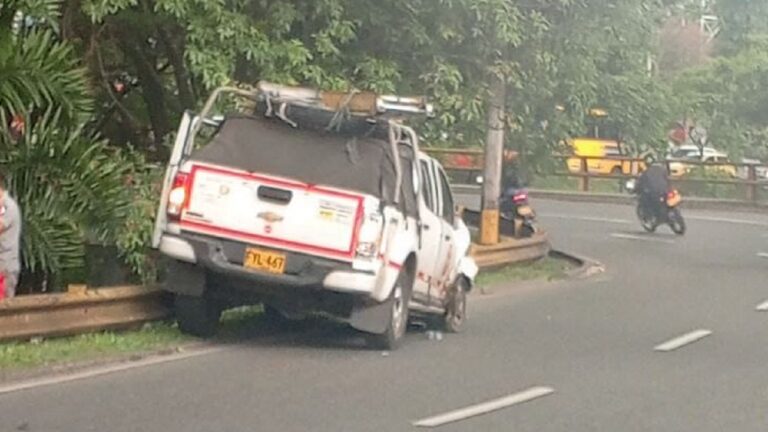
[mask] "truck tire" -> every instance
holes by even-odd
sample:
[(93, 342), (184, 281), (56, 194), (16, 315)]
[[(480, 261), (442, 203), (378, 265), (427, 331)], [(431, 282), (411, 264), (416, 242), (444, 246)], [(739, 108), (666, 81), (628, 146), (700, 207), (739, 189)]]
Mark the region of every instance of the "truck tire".
[(184, 333), (203, 338), (209, 338), (215, 335), (218, 329), (219, 322), (222, 311), (221, 308), (212, 301), (204, 296), (193, 296), (180, 294), (175, 297), (175, 311), (180, 330)]
[(408, 304), (410, 299), (412, 280), (404, 270), (399, 275), (389, 297), (386, 302), (389, 306), (389, 320), (385, 332), (380, 334), (366, 334), (368, 346), (374, 349), (383, 350), (395, 350), (401, 343), (404, 338), (408, 326), (409, 312)]
[(452, 293), (451, 298), (447, 304), (445, 313), (442, 318), (442, 326), (444, 330), (449, 333), (458, 333), (463, 330), (466, 320), (467, 293), (468, 289), (466, 278), (460, 277), (456, 283)]

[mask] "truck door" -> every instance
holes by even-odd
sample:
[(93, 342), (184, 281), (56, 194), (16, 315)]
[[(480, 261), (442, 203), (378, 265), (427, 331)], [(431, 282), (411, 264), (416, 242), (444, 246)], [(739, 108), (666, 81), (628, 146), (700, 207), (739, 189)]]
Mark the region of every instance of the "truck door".
[(440, 246), (436, 263), (436, 283), (432, 283), (430, 294), (430, 300), (442, 303), (446, 296), (454, 274), (454, 262), (456, 261), (455, 232), (455, 220), (456, 214), (454, 201), (449, 182), (442, 168), (436, 164), (435, 169), (436, 175), (435, 180), (439, 189), (440, 200), (439, 211), (441, 226)]
[(419, 164), (421, 173), (422, 199), (420, 205), (420, 216), (421, 238), (417, 263), (417, 272), (414, 284), (413, 296), (415, 300), (426, 303), (430, 302), (430, 288), (435, 281), (436, 270), (442, 233), (442, 223), (439, 215), (438, 198), (438, 187), (435, 182), (434, 169), (428, 160), (420, 159)]
[(173, 179), (185, 154), (189, 143), (188, 137), (194, 121), (200, 121), (193, 117), (189, 112), (185, 112), (182, 117), (174, 144), (164, 177), (161, 197), (156, 216), (152, 239), (152, 248), (158, 248), (162, 234), (166, 227), (167, 220), (166, 215), (168, 197)]

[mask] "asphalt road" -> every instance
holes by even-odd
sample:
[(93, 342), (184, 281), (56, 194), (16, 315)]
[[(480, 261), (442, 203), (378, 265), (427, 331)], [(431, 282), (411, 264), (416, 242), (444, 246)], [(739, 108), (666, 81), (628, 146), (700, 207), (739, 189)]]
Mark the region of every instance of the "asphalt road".
[[(417, 431), (412, 422), (514, 394), (505, 408), (437, 428), (442, 431), (698, 431), (765, 431), (768, 427), (768, 314), (756, 311), (757, 306), (768, 299), (768, 260), (759, 254), (768, 251), (768, 218), (758, 215), (731, 215), (686, 211), (690, 234), (677, 239), (662, 228), (657, 235), (642, 234), (629, 206), (534, 202), (557, 248), (590, 256), (606, 264), (607, 272), (585, 280), (511, 286), (471, 300), (469, 327), (465, 333), (445, 336), (442, 341), (431, 340), (421, 331), (410, 332), (404, 347), (393, 353), (368, 352), (353, 333), (327, 325), (267, 337), (256, 333), (241, 342), (206, 355), (0, 395), (0, 431), (156, 431), (179, 432), (242, 431)], [(671, 351), (655, 350), (665, 342), (698, 330), (708, 330), (687, 338), (705, 337)], [(518, 394), (537, 386), (553, 390), (535, 400), (512, 405)]]

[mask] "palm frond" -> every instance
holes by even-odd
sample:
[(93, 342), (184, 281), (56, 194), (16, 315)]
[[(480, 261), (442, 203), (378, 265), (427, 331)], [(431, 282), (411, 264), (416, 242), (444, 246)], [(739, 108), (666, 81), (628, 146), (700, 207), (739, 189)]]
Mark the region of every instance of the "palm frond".
[(4, 61), (0, 62), (0, 108), (12, 112), (24, 112), (30, 108), (60, 108), (64, 118), (74, 119), (77, 112), (90, 110), (91, 104), (84, 72), (78, 65), (70, 45), (57, 40), (53, 32), (49, 30), (35, 30), (24, 36), (15, 40), (11, 47), (11, 55), (4, 57)]
[(93, 141), (82, 133), (82, 126), (71, 127), (62, 120), (62, 110), (49, 110), (30, 124), (26, 133), (19, 141), (12, 142), (3, 120), (4, 114), (0, 112), (0, 165), (9, 173), (9, 190), (17, 199), (22, 210), (23, 224), (24, 265), (26, 270), (53, 273), (82, 265), (87, 231), (93, 229), (103, 238), (113, 234), (128, 202), (122, 181), (125, 168), (118, 157), (114, 157), (104, 141)]

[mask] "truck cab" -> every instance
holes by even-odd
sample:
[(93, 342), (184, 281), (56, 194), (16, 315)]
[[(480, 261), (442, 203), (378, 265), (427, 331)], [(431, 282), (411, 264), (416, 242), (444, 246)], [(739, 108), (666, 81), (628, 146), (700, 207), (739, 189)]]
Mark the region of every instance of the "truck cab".
[[(200, 115), (184, 114), (168, 166), (152, 244), (170, 261), (164, 288), (175, 295), (177, 317), (182, 331), (206, 337), (215, 333), (221, 312), (229, 307), (260, 303), (271, 316), (296, 320), (316, 313), (342, 320), (364, 333), (372, 346), (388, 349), (396, 347), (403, 338), (409, 317), (414, 314), (437, 316), (448, 330), (458, 331), (464, 321), (467, 293), (478, 269), (469, 255), (470, 233), (456, 212), (447, 178), (440, 164), (419, 150), (417, 134), (400, 120), (406, 115), (428, 114), (432, 108), (420, 98), (323, 92), (262, 82), (253, 90), (222, 88), (212, 94)], [(223, 95), (246, 100), (247, 111), (218, 116), (212, 113)]]

